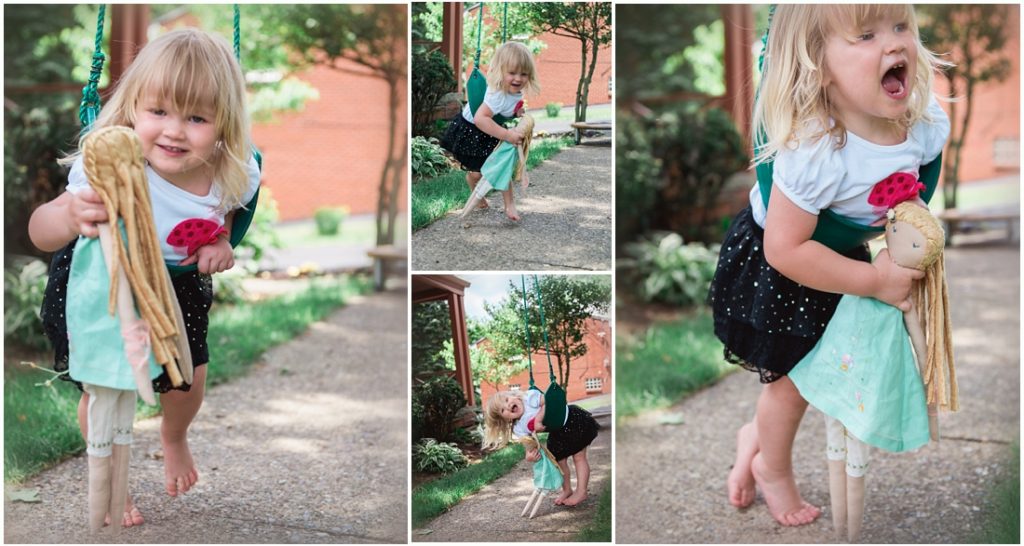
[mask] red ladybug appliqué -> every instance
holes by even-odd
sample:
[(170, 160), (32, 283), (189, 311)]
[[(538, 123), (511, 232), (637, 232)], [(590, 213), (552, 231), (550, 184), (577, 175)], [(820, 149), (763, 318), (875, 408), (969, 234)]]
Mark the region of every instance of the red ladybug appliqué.
[(911, 173), (895, 172), (874, 186), (868, 198), (869, 204), (885, 209), (889, 209), (902, 202), (914, 199), (926, 186)]
[(226, 229), (215, 222), (205, 219), (192, 218), (183, 221), (173, 228), (167, 239), (167, 243), (176, 249), (185, 247), (187, 256), (194, 254), (199, 247), (215, 242), (218, 235), (226, 233)]

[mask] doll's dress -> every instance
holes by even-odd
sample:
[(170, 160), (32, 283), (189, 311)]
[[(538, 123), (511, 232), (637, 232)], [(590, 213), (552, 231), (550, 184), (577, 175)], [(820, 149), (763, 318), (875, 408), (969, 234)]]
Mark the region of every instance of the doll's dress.
[(827, 415), (839, 420), (853, 436), (868, 444), (893, 452), (909, 451), (925, 445), (929, 440), (929, 426), (924, 389), (901, 310), (873, 298), (844, 295), (819, 342), (790, 372), (788, 376), (808, 402)]
[(487, 180), (494, 189), (502, 191), (508, 190), (516, 169), (519, 159), (517, 146), (503, 140), (488, 157), (480, 169), (483, 179)]
[[(126, 356), (119, 317), (108, 312), (110, 282), (108, 270), (99, 238), (79, 237), (74, 249), (66, 295), (67, 300), (66, 311), (70, 375), (75, 381), (121, 390), (136, 390), (136, 382)], [(150, 380), (158, 377), (162, 371), (151, 353), (148, 358)], [(127, 240), (122, 226), (122, 242)]]

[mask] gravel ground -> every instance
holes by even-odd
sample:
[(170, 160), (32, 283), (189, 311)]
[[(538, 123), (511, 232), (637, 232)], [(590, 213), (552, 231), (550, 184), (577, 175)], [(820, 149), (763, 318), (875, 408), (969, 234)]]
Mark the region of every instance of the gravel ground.
[(591, 467), (588, 498), (575, 508), (553, 506), (554, 495), (547, 495), (534, 519), (519, 516), (532, 492), (532, 464), (524, 459), (506, 474), (460, 502), (445, 513), (418, 529), (413, 530), (413, 541), (440, 542), (572, 542), (583, 527), (591, 523), (597, 509), (598, 501), (611, 475), (610, 427), (608, 418), (597, 418), (602, 427), (598, 436), (588, 449), (588, 461)]
[(164, 494), (158, 418), (137, 423), (130, 487), (147, 520), (144, 525), (123, 531), (119, 536), (86, 534), (87, 464), (83, 456), (74, 457), (38, 475), (24, 486), (40, 488), (40, 504), (5, 503), (5, 542), (10, 543), (272, 543), (407, 542), (407, 381), (406, 288), (353, 299), (349, 304), (292, 341), (268, 351), (247, 376), (210, 390), (189, 435), (201, 478), (195, 489), (177, 500)]
[(412, 234), (412, 268), (416, 271), (520, 270), (535, 271), (607, 271), (611, 269), (612, 221), (611, 149), (609, 139), (589, 145), (570, 147), (530, 171), (530, 185), (525, 198), (517, 190), (516, 206), (522, 217), (518, 223), (505, 218), (501, 194), (493, 191), (488, 199), (489, 209), (475, 211), (468, 216), (468, 228), (457, 215), (449, 215)]
[[(912, 453), (894, 454), (875, 449), (867, 479), (868, 497), (862, 539), (866, 543), (969, 543), (982, 525), (987, 496), (1011, 456), (1010, 443), (1020, 438), (1019, 248), (1002, 246), (951, 248), (946, 255), (961, 405), (961, 412), (940, 415), (941, 440)], [(815, 523), (797, 528), (784, 528), (772, 520), (760, 496), (749, 509), (737, 510), (728, 504), (725, 482), (734, 457), (736, 430), (753, 415), (760, 387), (753, 375), (740, 371), (665, 411), (655, 411), (621, 423), (617, 431), (617, 541), (621, 543), (818, 543), (835, 541), (828, 509)], [(822, 415), (812, 408), (805, 417), (795, 442), (794, 457), (797, 481), (807, 502), (824, 507), (829, 504)], [(676, 426), (658, 424), (667, 413), (684, 421)]]

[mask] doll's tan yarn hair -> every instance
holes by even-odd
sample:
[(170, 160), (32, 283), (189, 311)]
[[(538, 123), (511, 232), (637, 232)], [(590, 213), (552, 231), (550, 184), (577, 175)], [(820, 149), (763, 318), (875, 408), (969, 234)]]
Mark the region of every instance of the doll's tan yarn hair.
[(522, 173), (525, 168), (525, 161), (529, 156), (529, 152), (536, 120), (530, 114), (524, 114), (521, 119), (518, 127), (522, 129), (524, 137), (521, 145), (523, 149), (523, 155), (524, 161), (518, 163), (512, 180), (518, 180), (522, 178)]
[(894, 207), (896, 221), (905, 222), (913, 226), (925, 236), (928, 245), (921, 266), (926, 276), (913, 284), (912, 297), (926, 340), (926, 364), (922, 373), (928, 405), (936, 404), (941, 408), (955, 411), (959, 409), (958, 392), (953, 355), (947, 284), (945, 279), (943, 250), (945, 243), (944, 232), (938, 220), (926, 208), (907, 202)]
[[(115, 314), (118, 268), (123, 268), (129, 283), (140, 315), (149, 324), (151, 348), (155, 360), (165, 367), (174, 386), (181, 385), (182, 379), (175, 362), (181, 356), (174, 341), (182, 333), (178, 331), (175, 315), (176, 300), (171, 290), (155, 228), (141, 144), (135, 132), (128, 127), (112, 126), (92, 131), (82, 141), (83, 166), (90, 184), (103, 201), (112, 227), (113, 250), (115, 254), (110, 274), (109, 313)], [(127, 237), (127, 250), (117, 225), (117, 219), (122, 219)]]

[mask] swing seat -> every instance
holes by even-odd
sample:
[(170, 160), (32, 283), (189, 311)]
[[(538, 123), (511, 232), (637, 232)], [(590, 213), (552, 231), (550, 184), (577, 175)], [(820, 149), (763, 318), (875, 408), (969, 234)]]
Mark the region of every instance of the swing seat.
[[(567, 397), (566, 393), (557, 382), (552, 381), (544, 395), (545, 412), (542, 423), (546, 431), (560, 430), (564, 426), (567, 416), (568, 410)], [(539, 391), (540, 389), (533, 387), (531, 388)]]

